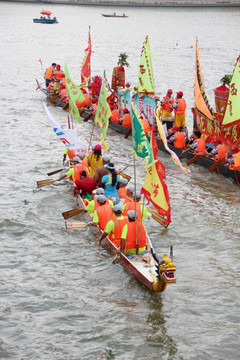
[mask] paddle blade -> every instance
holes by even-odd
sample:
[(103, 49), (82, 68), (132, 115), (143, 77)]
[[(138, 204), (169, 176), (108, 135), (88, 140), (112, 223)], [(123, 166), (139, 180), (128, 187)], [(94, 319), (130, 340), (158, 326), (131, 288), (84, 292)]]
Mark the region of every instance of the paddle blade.
[(57, 181), (53, 179), (49, 179), (47, 180), (37, 181), (37, 186), (38, 188), (53, 184), (53, 183)]
[(221, 163), (225, 156), (225, 154), (221, 159), (217, 160), (208, 170), (211, 172), (213, 172)]
[(54, 95), (56, 96), (52, 96), (49, 100), (50, 104), (51, 103), (57, 99), (58, 97), (58, 95)]
[(155, 208), (147, 208), (148, 211), (152, 214), (152, 218), (163, 226), (166, 227), (169, 225), (169, 222), (166, 221), (166, 219), (164, 219), (164, 217), (159, 214)]
[(123, 177), (124, 178), (126, 178), (129, 182), (131, 178), (132, 177), (122, 172), (120, 172), (119, 175)]
[(81, 208), (75, 208), (77, 209), (70, 210), (62, 213), (62, 214), (65, 220), (66, 219), (67, 219), (76, 215), (82, 212), (83, 211), (85, 210)]
[(187, 161), (187, 165), (189, 166), (190, 165), (198, 159), (201, 155), (195, 155), (195, 156), (191, 158), (191, 159)]
[(64, 168), (60, 169), (47, 173), (48, 176), (50, 176), (60, 172), (64, 170)]
[(132, 131), (132, 129), (128, 129), (130, 130), (125, 134), (124, 138), (127, 139), (130, 135)]
[(74, 222), (67, 221), (65, 222), (66, 226), (67, 229), (78, 228), (84, 228), (88, 226), (88, 223), (80, 222), (76, 222), (78, 221)]

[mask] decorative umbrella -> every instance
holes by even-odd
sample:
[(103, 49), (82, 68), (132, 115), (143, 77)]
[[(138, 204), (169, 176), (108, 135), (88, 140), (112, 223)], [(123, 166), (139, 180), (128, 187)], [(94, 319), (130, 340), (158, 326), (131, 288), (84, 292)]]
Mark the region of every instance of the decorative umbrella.
[(40, 13), (44, 15), (50, 15), (53, 13), (50, 11), (46, 10), (42, 10)]

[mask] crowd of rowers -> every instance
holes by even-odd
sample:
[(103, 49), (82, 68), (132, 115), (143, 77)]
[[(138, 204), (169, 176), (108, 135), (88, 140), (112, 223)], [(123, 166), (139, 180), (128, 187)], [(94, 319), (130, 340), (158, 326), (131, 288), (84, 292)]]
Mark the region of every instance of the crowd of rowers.
[[(185, 115), (187, 105), (182, 91), (178, 91), (174, 100), (172, 89), (168, 89), (165, 96), (161, 100), (157, 100), (156, 112), (163, 123), (169, 123), (167, 119), (171, 119), (173, 126), (168, 130), (167, 137), (168, 142), (178, 148), (183, 149), (184, 152), (192, 150), (195, 155), (207, 156), (216, 161), (221, 158), (223, 163), (228, 166), (230, 170), (240, 170), (240, 143), (236, 146), (230, 149), (221, 143), (221, 139), (216, 137), (212, 139), (205, 141), (198, 130), (194, 131), (189, 139)], [(54, 64), (46, 70), (45, 75), (46, 86), (50, 95), (52, 96), (56, 95), (60, 97), (60, 102), (68, 103), (69, 99), (65, 84), (65, 75), (60, 65)], [(130, 111), (126, 108), (122, 108), (121, 103), (117, 95), (113, 93), (107, 99), (112, 112), (109, 120), (114, 123), (120, 124), (124, 127), (131, 129), (132, 125), (132, 121)], [(76, 105), (80, 109), (86, 108), (95, 113), (97, 106), (97, 98), (88, 93), (85, 88), (81, 88), (84, 94), (85, 101), (80, 102), (76, 101)], [(144, 132), (149, 136), (153, 126), (149, 123), (146, 115), (142, 112), (140, 119)], [(156, 129), (156, 124), (153, 125)]]
[[(140, 191), (135, 190), (133, 185), (131, 185), (125, 175), (120, 172), (116, 171), (114, 164), (111, 161), (110, 155), (106, 153), (102, 154), (102, 149), (100, 144), (95, 144), (87, 157), (84, 153), (78, 153), (77, 155), (70, 150), (66, 148), (64, 152), (63, 161), (64, 165), (68, 156), (71, 166), (66, 173), (57, 179), (59, 181), (68, 178), (75, 183), (74, 191), (74, 195), (80, 195), (85, 205), (85, 211), (92, 215), (92, 225), (98, 225), (103, 232), (97, 243), (98, 245), (107, 236), (113, 243), (125, 253), (130, 255), (137, 254), (143, 254), (147, 251), (148, 241), (145, 227), (142, 222), (143, 218), (150, 220), (152, 216), (141, 202), (141, 195)], [(138, 245), (136, 247), (136, 238)]]

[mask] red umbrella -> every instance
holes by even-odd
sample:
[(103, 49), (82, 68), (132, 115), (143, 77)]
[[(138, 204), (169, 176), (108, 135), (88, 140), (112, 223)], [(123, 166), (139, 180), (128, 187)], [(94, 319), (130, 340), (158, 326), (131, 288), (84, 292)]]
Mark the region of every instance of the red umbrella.
[(46, 10), (42, 10), (40, 13), (44, 15), (50, 15), (53, 13), (50, 11)]

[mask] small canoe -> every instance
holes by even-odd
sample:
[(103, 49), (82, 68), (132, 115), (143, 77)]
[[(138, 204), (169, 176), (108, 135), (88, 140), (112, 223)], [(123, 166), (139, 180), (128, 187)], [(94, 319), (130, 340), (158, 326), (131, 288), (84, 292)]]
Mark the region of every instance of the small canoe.
[[(163, 292), (166, 288), (168, 284), (172, 283), (176, 283), (175, 272), (176, 268), (172, 261), (172, 253), (169, 258), (165, 253), (161, 261), (158, 260), (155, 254), (151, 241), (148, 236), (148, 249), (143, 254), (139, 255), (135, 255), (127, 256), (121, 252), (119, 256), (121, 262), (130, 272), (134, 276), (149, 289), (154, 292)], [(119, 254), (119, 250), (108, 237), (102, 241), (101, 245), (108, 250), (110, 250), (114, 254)], [(84, 208), (85, 206), (80, 196), (78, 196), (78, 201), (79, 207)], [(85, 215), (89, 217), (89, 221), (93, 220), (90, 214)], [(102, 231), (98, 227), (100, 237)]]
[(129, 17), (124, 14), (122, 15), (112, 14), (102, 14), (102, 16), (106, 17), (121, 18), (126, 18)]

